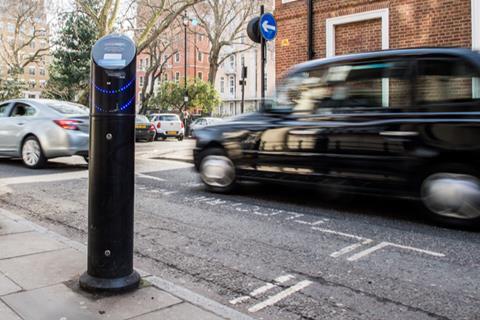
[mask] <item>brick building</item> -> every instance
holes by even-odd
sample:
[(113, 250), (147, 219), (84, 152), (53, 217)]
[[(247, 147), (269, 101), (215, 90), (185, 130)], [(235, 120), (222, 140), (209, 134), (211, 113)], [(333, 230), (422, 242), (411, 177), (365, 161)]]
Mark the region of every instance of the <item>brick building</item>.
[(419, 47), (463, 47), (480, 49), (480, 0), (474, 0), (284, 0), (276, 0), (275, 15), (278, 21), (279, 29), (276, 44), (276, 73), (278, 78), (293, 65), (314, 58), (321, 58), (351, 53), (389, 49)]
[[(25, 84), (25, 89), (22, 93), (23, 97), (28, 98), (40, 98), (48, 80), (48, 68), (51, 62), (52, 58), (49, 52), (47, 15), (43, 1), (33, 2), (33, 3), (26, 1), (23, 5), (28, 8), (30, 6), (35, 8), (35, 12), (27, 11), (23, 8), (14, 0), (0, 1), (0, 78), (7, 80), (11, 80), (11, 65), (22, 65), (32, 56), (38, 54), (39, 58), (32, 62), (27, 64), (20, 72), (18, 79)], [(24, 12), (28, 12), (29, 16), (22, 16)]]
[[(185, 52), (187, 59), (187, 65), (186, 72), (187, 80), (196, 79), (207, 81), (209, 72), (209, 62), (208, 58), (210, 46), (210, 43), (203, 29), (196, 24), (190, 17), (186, 35), (187, 39), (187, 46), (185, 51), (185, 30), (180, 21), (173, 23), (169, 29), (163, 33), (168, 34), (168, 41), (171, 43), (161, 58), (161, 62), (163, 65), (162, 73), (155, 83), (155, 87), (158, 88), (163, 81), (174, 81), (183, 83), (185, 76)], [(142, 89), (145, 83), (146, 71), (152, 62), (152, 57), (146, 52), (140, 52), (137, 56), (137, 73), (136, 78), (137, 110), (139, 110), (142, 99)], [(139, 13), (138, 16), (141, 22), (147, 21)], [(183, 18), (179, 16), (179, 20)]]

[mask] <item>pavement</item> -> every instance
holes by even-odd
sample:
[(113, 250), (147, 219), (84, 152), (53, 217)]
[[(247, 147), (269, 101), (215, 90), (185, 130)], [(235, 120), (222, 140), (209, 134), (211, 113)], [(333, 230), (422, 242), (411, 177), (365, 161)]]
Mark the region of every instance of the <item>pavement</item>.
[(92, 294), (84, 292), (78, 288), (78, 278), (86, 269), (86, 255), (85, 246), (46, 229), (8, 211), (0, 209), (0, 314), (2, 320), (50, 320), (54, 319), (67, 320), (113, 319), (118, 320), (129, 319), (142, 320), (155, 319), (190, 320), (251, 319), (251, 318), (209, 299), (140, 270), (142, 279), (140, 288), (135, 291), (118, 295), (104, 294)]

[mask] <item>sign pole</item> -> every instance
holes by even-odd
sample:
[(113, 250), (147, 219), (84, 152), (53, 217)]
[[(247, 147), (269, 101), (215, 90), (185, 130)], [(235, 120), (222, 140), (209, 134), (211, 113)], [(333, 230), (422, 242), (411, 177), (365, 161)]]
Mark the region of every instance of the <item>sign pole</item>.
[[(261, 83), (261, 102), (262, 110), (265, 104), (265, 69), (266, 41), (262, 35), (261, 40)], [(264, 5), (260, 5), (260, 16), (263, 16), (264, 12)]]

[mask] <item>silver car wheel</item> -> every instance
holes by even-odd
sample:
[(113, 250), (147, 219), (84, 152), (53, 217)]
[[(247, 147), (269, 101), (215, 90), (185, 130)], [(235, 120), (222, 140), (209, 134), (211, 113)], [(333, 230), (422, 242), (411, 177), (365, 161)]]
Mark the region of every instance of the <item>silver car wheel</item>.
[(228, 158), (224, 156), (214, 155), (207, 155), (202, 161), (200, 167), (200, 173), (202, 181), (206, 184), (210, 186), (215, 187), (225, 188), (230, 186), (234, 182), (235, 178), (235, 170), (233, 162)]
[(468, 174), (438, 173), (428, 177), (422, 184), (421, 193), (422, 201), (429, 210), (436, 214), (444, 217), (460, 219), (474, 219), (480, 217), (480, 180), (476, 177)]
[(30, 166), (34, 166), (39, 162), (41, 155), (41, 151), (39, 143), (35, 140), (31, 139), (25, 142), (22, 148), (22, 158), (25, 163)]

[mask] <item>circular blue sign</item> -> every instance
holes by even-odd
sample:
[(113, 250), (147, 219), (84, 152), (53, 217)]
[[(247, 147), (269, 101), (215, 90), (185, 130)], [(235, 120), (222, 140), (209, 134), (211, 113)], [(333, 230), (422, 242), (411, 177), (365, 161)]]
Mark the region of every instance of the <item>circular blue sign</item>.
[(260, 18), (259, 26), (261, 34), (266, 41), (270, 41), (276, 38), (278, 28), (277, 27), (277, 23), (274, 17), (271, 13), (264, 13)]

